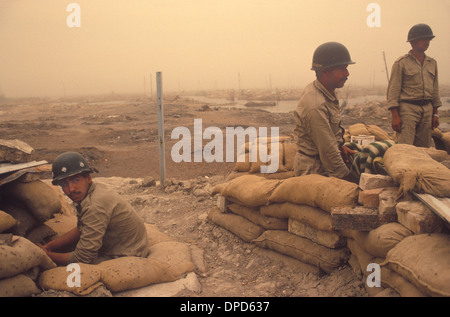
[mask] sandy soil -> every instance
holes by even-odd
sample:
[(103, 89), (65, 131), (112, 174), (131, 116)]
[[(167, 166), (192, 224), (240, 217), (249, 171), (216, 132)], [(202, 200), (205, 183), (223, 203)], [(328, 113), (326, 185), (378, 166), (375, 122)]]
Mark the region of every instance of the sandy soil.
[[(0, 104), (0, 135), (5, 139), (19, 139), (31, 145), (36, 151), (36, 159), (52, 162), (57, 155), (65, 151), (72, 150), (81, 152), (100, 172), (94, 176), (127, 197), (146, 222), (155, 224), (174, 239), (198, 246), (203, 254), (204, 266), (195, 272), (201, 285), (201, 291), (183, 291), (176, 296), (204, 297), (269, 296), (348, 296), (363, 297), (368, 296), (360, 276), (356, 275), (349, 266), (345, 266), (328, 275), (319, 276), (311, 272), (309, 267), (292, 258), (244, 242), (226, 230), (211, 223), (207, 218), (208, 211), (216, 204), (215, 198), (209, 195), (211, 187), (224, 181), (225, 177), (234, 167), (234, 163), (174, 163), (170, 158), (171, 146), (179, 140), (171, 140), (171, 132), (175, 127), (184, 126), (193, 131), (193, 120), (202, 118), (204, 128), (213, 126), (221, 128), (236, 126), (280, 127), (280, 135), (290, 135), (295, 125), (291, 113), (275, 113), (254, 109), (230, 109), (169, 96), (164, 102), (166, 154), (166, 186), (151, 185), (151, 179), (159, 181), (159, 167), (157, 115), (157, 105), (149, 100), (112, 96), (114, 100), (103, 98), (87, 98), (76, 100), (29, 100), (17, 102), (9, 101)], [(388, 123), (387, 119), (369, 118), (384, 126)], [(354, 118), (343, 122), (348, 126)]]

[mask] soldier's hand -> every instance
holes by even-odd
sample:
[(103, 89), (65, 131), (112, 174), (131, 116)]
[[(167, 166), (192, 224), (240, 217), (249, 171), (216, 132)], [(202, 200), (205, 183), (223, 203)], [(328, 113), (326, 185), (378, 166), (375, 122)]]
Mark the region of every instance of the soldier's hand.
[(402, 122), (400, 117), (398, 116), (396, 116), (392, 118), (392, 120), (391, 125), (393, 130), (397, 132), (401, 132), (401, 126)]
[(433, 116), (432, 121), (432, 129), (434, 129), (438, 128), (439, 124), (439, 117), (435, 116)]

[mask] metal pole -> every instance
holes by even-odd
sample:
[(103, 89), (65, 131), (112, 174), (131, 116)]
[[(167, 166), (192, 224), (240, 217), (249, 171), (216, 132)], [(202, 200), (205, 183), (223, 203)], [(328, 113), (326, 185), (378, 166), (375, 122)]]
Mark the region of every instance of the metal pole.
[(165, 152), (164, 129), (164, 119), (162, 85), (162, 75), (161, 71), (156, 73), (157, 89), (157, 98), (158, 120), (158, 133), (159, 141), (160, 175), (160, 185), (163, 186), (165, 179)]
[(383, 50), (383, 56), (385, 65), (387, 80), (389, 84), (389, 76), (388, 69), (386, 61), (385, 53)]

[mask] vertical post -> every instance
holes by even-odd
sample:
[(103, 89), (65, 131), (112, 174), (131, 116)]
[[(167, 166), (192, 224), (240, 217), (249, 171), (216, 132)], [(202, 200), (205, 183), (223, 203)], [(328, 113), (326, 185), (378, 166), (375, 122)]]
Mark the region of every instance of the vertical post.
[(156, 75), (157, 89), (157, 98), (158, 120), (158, 129), (159, 149), (159, 153), (160, 163), (159, 161), (160, 169), (160, 184), (164, 186), (165, 176), (165, 152), (164, 129), (164, 117), (162, 85), (162, 73), (157, 71)]
[(386, 61), (385, 53), (383, 50), (383, 55), (385, 67), (386, 74), (388, 83), (389, 83), (389, 76), (388, 69)]

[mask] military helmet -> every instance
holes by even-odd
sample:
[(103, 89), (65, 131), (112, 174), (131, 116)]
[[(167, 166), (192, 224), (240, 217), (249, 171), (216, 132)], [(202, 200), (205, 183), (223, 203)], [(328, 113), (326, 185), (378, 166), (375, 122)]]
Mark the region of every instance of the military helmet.
[(412, 27), (411, 28), (408, 33), (408, 37), (407, 42), (409, 42), (420, 39), (427, 38), (431, 38), (431, 39), (435, 37), (431, 29), (427, 24), (424, 24), (420, 23), (422, 24), (417, 24)]
[(55, 160), (52, 165), (52, 169), (53, 177), (52, 184), (57, 185), (59, 181), (63, 179), (80, 173), (87, 172), (91, 173), (93, 172), (97, 172), (96, 168), (91, 168), (86, 160), (79, 153), (75, 152), (66, 152), (59, 155)]
[(320, 70), (338, 66), (342, 65), (355, 64), (351, 59), (349, 52), (346, 47), (342, 44), (337, 42), (328, 42), (324, 43), (317, 47), (313, 55), (312, 66), (311, 70)]

